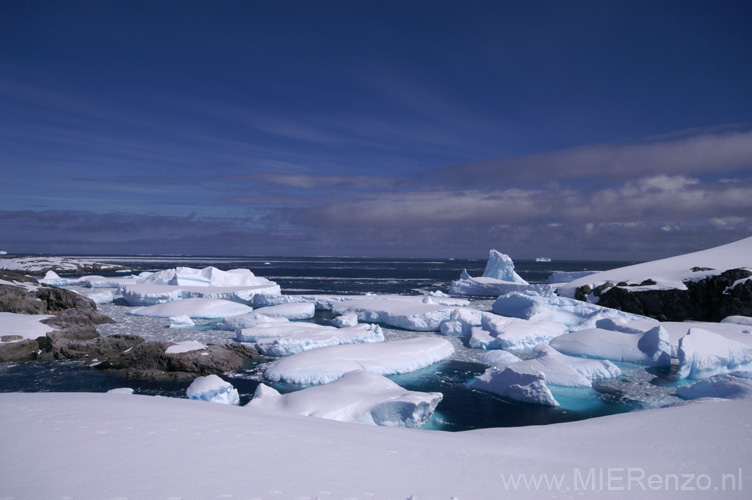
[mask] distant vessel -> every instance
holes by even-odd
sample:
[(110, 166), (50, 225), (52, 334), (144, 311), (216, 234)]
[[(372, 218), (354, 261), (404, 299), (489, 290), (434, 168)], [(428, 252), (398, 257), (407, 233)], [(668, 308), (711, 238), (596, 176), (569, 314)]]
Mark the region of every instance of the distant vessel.
[(537, 262), (551, 262), (551, 259), (547, 257), (539, 257), (534, 260)]

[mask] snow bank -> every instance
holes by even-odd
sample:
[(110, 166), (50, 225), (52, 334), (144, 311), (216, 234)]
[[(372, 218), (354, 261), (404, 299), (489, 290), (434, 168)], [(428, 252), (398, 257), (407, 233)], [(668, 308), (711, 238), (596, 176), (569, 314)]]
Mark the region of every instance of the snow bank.
[(233, 386), (216, 375), (208, 375), (208, 376), (196, 378), (187, 389), (186, 393), (189, 399), (232, 405), (239, 405), (239, 396), (238, 392)]
[(643, 321), (649, 319), (642, 316), (632, 314), (552, 294), (542, 294), (529, 291), (525, 292), (513, 292), (500, 297), (494, 302), (492, 309), (496, 314), (535, 321), (549, 321), (564, 324), (571, 330), (575, 330), (595, 327), (597, 321), (609, 318), (621, 318), (627, 321)]
[(451, 356), (454, 351), (453, 345), (444, 339), (429, 337), (421, 337), (404, 340), (381, 343), (342, 345), (305, 351), (276, 361), (267, 368), (264, 375), (270, 381), (280, 381), (298, 384), (325, 384), (333, 381), (350, 371), (360, 369), (384, 375), (404, 373), (421, 369)]
[(678, 396), (687, 399), (712, 398), (737, 399), (752, 398), (752, 373), (748, 372), (736, 372), (727, 374), (717, 375), (691, 384), (678, 387), (676, 392)]
[(518, 401), (555, 407), (559, 405), (546, 384), (546, 378), (541, 372), (531, 373), (516, 370), (513, 364), (501, 370), (492, 367), (470, 384), (473, 388), (490, 392)]
[(252, 400), (248, 403), (247, 407), (329, 419), (345, 422), (353, 422), (384, 426), (417, 428), (422, 427), (432, 415), (437, 405), (442, 399), (442, 393), (429, 393), (410, 391), (404, 389), (384, 376), (362, 370), (355, 370), (345, 374), (335, 382), (282, 395), (277, 391), (263, 384), (259, 385)]
[(215, 319), (244, 314), (252, 311), (252, 308), (239, 303), (220, 299), (198, 298), (192, 298), (150, 306), (138, 307), (127, 311), (126, 314), (139, 316), (160, 317), (167, 318), (175, 316), (187, 315), (191, 318)]
[(709, 331), (698, 328), (690, 328), (687, 334), (680, 340), (678, 349), (679, 367), (677, 375), (680, 378), (701, 379), (724, 373), (740, 370), (748, 371), (752, 369), (752, 347), (736, 341), (727, 339)]
[(236, 337), (237, 342), (251, 342), (260, 353), (270, 356), (290, 356), (307, 350), (344, 344), (383, 342), (384, 338), (382, 330), (378, 325), (360, 324), (352, 327), (342, 328), (329, 327), (307, 323), (262, 323), (253, 328), (237, 330)]
[(598, 273), (571, 281), (558, 289), (558, 293), (563, 296), (572, 297), (579, 286), (589, 285), (593, 288), (608, 282), (615, 284), (622, 282), (630, 284), (639, 284), (651, 278), (657, 284), (640, 287), (642, 289), (674, 289), (685, 290), (684, 281), (695, 281), (720, 274), (726, 270), (738, 268), (752, 268), (752, 237), (725, 245), (688, 254), (615, 269)]
[(334, 314), (339, 315), (350, 313), (356, 314), (360, 322), (366, 322), (379, 323), (408, 330), (419, 331), (438, 331), (442, 322), (449, 319), (455, 307), (400, 300), (386, 299), (355, 299), (335, 304), (332, 310)]
[(595, 274), (598, 271), (576, 271), (570, 272), (562, 271), (558, 271), (551, 274), (547, 280), (548, 284), (553, 285), (559, 285), (564, 283), (568, 283), (576, 279), (578, 279)]
[(534, 348), (537, 344), (550, 342), (554, 338), (567, 332), (567, 327), (559, 323), (547, 321), (531, 321), (517, 318), (505, 317), (487, 313), (482, 316), (482, 325), (472, 329), (469, 347), (479, 349), (494, 349), (527, 350)]
[(669, 367), (671, 359), (671, 347), (668, 335), (663, 327), (658, 326), (644, 333), (626, 333), (598, 328), (586, 329), (565, 334), (554, 339), (550, 342), (550, 346), (562, 353), (577, 356), (608, 359), (615, 361), (628, 362), (652, 366), (658, 366)]
[(51, 326), (41, 323), (42, 320), (48, 319), (54, 317), (53, 315), (31, 315), (6, 312), (0, 312), (0, 342), (8, 342), (29, 339), (33, 339), (45, 335), (49, 332), (55, 330)]

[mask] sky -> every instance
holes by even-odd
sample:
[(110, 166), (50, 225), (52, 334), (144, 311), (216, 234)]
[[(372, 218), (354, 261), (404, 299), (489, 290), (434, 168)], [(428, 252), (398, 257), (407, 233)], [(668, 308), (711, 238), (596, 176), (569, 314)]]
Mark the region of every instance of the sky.
[(0, 3), (0, 249), (12, 253), (432, 257), (483, 258), (492, 247), (519, 259), (649, 260), (720, 245), (752, 235), (752, 3), (745, 1), (354, 1), (16, 1)]

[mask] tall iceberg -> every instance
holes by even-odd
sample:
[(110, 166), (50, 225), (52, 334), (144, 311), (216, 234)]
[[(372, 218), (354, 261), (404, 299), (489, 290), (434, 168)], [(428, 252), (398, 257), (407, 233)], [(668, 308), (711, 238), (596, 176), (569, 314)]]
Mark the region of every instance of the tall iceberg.
[(529, 283), (519, 276), (514, 269), (514, 264), (512, 260), (509, 256), (494, 249), (489, 251), (489, 258), (483, 274), (483, 277), (496, 279), (502, 281), (518, 283), (524, 285), (529, 285)]

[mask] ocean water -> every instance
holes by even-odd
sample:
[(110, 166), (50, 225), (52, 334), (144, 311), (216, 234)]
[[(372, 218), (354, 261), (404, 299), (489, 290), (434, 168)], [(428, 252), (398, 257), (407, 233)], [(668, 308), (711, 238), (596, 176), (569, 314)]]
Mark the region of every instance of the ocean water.
[[(444, 398), (426, 429), (458, 431), (490, 427), (536, 425), (571, 421), (657, 406), (676, 400), (667, 374), (655, 374), (637, 366), (622, 366), (625, 376), (620, 380), (598, 385), (591, 389), (567, 389), (552, 387), (552, 391), (562, 405), (556, 409), (521, 403), (469, 388), (468, 384), (485, 370), (485, 366), (475, 361), (480, 351), (469, 348), (461, 339), (444, 337), (452, 342), (457, 350), (453, 358), (415, 372), (389, 377), (409, 390), (442, 392)], [(101, 262), (116, 263), (137, 271), (146, 270), (152, 271), (183, 266), (198, 268), (213, 266), (222, 269), (247, 268), (280, 284), (284, 294), (421, 294), (436, 290), (446, 291), (450, 283), (466, 268), (472, 276), (481, 276), (486, 263), (485, 259), (390, 259), (317, 257), (313, 258), (142, 256), (87, 257)], [(131, 387), (139, 394), (184, 397), (189, 381), (155, 381), (128, 379), (87, 367), (79, 362), (49, 363), (28, 362), (24, 363), (0, 363), (0, 391), (91, 391), (100, 392), (119, 387)], [(169, 329), (169, 320), (126, 315), (127, 306), (117, 303), (100, 306), (100, 310), (114, 318), (118, 324), (100, 327), (103, 334), (131, 333), (155, 340), (197, 340), (207, 343), (226, 343), (232, 341), (234, 333), (217, 329), (212, 321), (199, 321), (198, 328)], [(604, 270), (629, 264), (624, 262), (515, 261), (516, 271), (530, 283), (544, 283), (554, 271)], [(241, 370), (222, 376), (239, 390), (242, 404), (250, 400), (256, 387), (263, 379), (263, 369), (272, 359), (263, 359)], [(384, 328), (387, 341), (432, 334)], [(472, 307), (488, 310), (493, 301), (486, 298), (473, 298)], [(331, 313), (322, 310), (313, 321), (329, 325)], [(278, 384), (274, 387), (284, 392), (302, 388)]]

